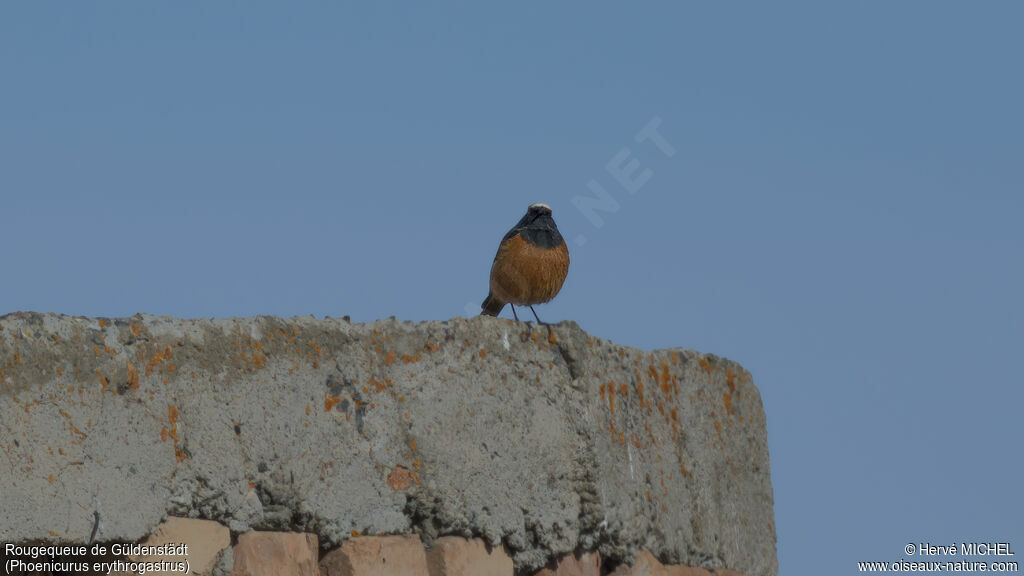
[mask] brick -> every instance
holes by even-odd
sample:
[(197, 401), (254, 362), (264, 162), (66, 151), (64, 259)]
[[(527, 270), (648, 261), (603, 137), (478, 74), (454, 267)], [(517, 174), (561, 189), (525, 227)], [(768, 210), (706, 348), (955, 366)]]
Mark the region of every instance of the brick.
[(703, 568), (680, 565), (667, 565), (665, 568), (665, 572), (667, 576), (713, 576), (713, 573)]
[(637, 552), (632, 565), (621, 565), (609, 576), (669, 576), (663, 565), (645, 548)]
[(239, 536), (238, 541), (233, 550), (234, 562), (231, 576), (319, 576), (317, 561), (318, 553), (318, 540), (316, 534), (299, 533), (250, 531)]
[(345, 542), (342, 547), (326, 554), (320, 563), (320, 572), (322, 576), (429, 576), (426, 555), (422, 544), (417, 534), (403, 536), (362, 536), (352, 538)]
[(429, 576), (473, 576), (477, 575), (498, 576), (513, 576), (513, 560), (508, 556), (503, 547), (489, 548), (483, 540), (448, 536), (437, 539), (427, 554)]
[[(199, 576), (209, 576), (224, 550), (231, 546), (229, 528), (213, 521), (174, 517), (168, 517), (165, 521), (157, 526), (151, 534), (141, 544), (145, 546), (157, 546), (165, 544), (187, 544), (187, 554), (183, 556), (161, 556), (129, 555), (128, 560), (135, 562), (157, 562), (162, 561), (175, 562), (185, 560), (189, 563), (190, 573)], [(127, 573), (113, 572), (113, 576), (120, 576)]]
[(554, 569), (548, 568), (543, 569), (534, 576), (601, 576), (601, 559), (599, 553), (595, 552), (590, 553), (586, 553), (578, 557), (573, 554), (566, 555), (559, 559), (556, 564)]

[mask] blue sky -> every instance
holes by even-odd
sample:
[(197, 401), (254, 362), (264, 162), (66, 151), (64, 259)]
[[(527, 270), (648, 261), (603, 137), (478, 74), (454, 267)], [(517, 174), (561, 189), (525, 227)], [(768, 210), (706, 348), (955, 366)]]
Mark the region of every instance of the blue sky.
[[(419, 320), (446, 319), (480, 306), (497, 242), (531, 202), (547, 202), (570, 245), (573, 265), (560, 297), (537, 310), (545, 321), (571, 319), (598, 336), (645, 349), (681, 346), (733, 358), (752, 371), (767, 410), (781, 574), (855, 573), (858, 560), (900, 560), (907, 542), (1009, 541), (1024, 549), (1021, 438), (1024, 260), (1023, 6), (1012, 2), (531, 4), (523, 6), (443, 5), (235, 2), (19, 3), (0, 6), (0, 313), (21, 310), (118, 317), (141, 312), (189, 317), (305, 314)], [(632, 163), (649, 178), (631, 195), (606, 167)], [(612, 198), (589, 219), (573, 198), (593, 198), (592, 180)], [(635, 136), (652, 121), (674, 154)]]

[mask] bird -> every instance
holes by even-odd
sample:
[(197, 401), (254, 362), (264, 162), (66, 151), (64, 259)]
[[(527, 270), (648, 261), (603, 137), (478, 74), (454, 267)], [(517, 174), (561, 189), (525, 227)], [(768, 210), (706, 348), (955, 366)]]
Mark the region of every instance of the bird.
[(481, 305), (481, 315), (498, 316), (505, 304), (510, 304), (514, 318), (518, 321), (515, 305), (529, 306), (539, 324), (543, 324), (532, 305), (550, 301), (558, 294), (567, 275), (570, 262), (568, 249), (552, 217), (552, 210), (547, 204), (536, 203), (529, 206), (525, 215), (501, 240), (490, 271), (490, 289), (487, 297)]

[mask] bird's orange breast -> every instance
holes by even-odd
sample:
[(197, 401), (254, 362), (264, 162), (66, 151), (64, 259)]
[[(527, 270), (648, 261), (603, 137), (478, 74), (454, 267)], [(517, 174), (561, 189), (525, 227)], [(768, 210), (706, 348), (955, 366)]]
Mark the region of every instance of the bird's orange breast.
[(492, 266), (490, 278), (490, 288), (493, 295), (502, 301), (516, 305), (528, 305), (547, 302), (554, 298), (560, 290), (568, 272), (569, 258), (567, 247), (564, 240), (560, 245), (550, 249), (542, 248), (525, 240), (521, 235), (517, 234), (502, 244)]

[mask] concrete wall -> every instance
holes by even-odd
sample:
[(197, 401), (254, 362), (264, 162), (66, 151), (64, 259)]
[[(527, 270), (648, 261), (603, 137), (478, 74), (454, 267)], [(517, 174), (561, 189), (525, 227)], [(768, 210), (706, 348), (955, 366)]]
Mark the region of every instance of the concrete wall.
[(762, 403), (748, 372), (734, 362), (682, 349), (643, 352), (588, 335), (572, 322), (543, 328), (490, 317), (416, 323), (389, 320), (357, 325), (338, 319), (264, 317), (217, 320), (185, 320), (145, 315), (111, 320), (18, 312), (0, 318), (0, 542), (137, 541), (147, 536), (167, 515), (215, 520), (238, 534), (254, 529), (314, 533), (324, 549), (337, 547), (354, 535), (417, 533), (427, 547), (444, 534), (479, 538), (508, 550), (518, 572), (533, 571), (574, 551), (598, 551), (608, 564), (629, 561), (642, 546), (666, 564), (726, 568), (754, 576), (777, 573), (772, 493)]

